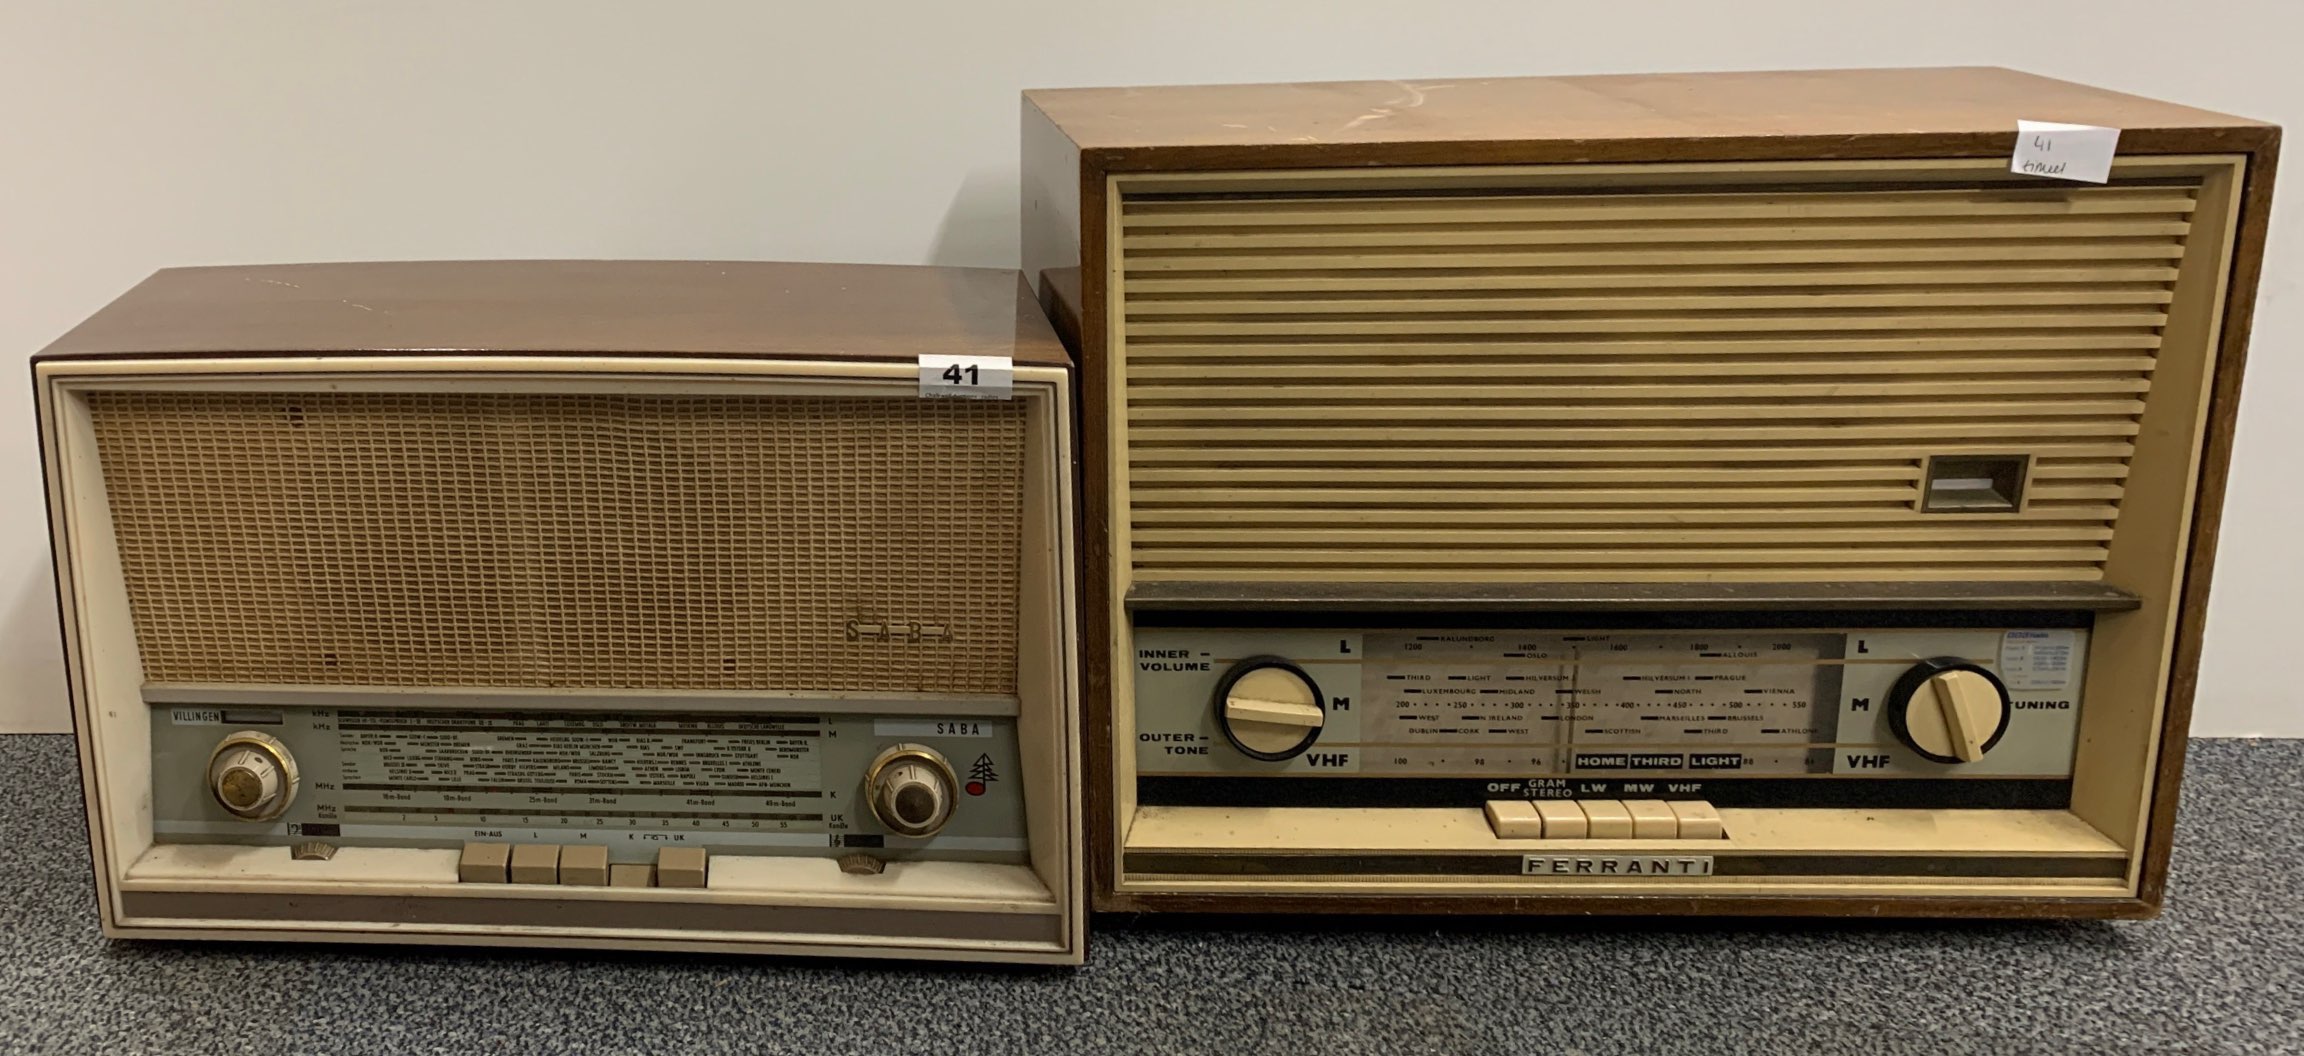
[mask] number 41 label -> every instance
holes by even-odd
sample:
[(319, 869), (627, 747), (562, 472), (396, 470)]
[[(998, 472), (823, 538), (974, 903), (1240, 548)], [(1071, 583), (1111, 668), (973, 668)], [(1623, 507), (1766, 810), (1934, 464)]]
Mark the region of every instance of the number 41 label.
[(1012, 397), (1013, 363), (1011, 357), (923, 354), (918, 359), (920, 396), (992, 399), (1007, 399)]

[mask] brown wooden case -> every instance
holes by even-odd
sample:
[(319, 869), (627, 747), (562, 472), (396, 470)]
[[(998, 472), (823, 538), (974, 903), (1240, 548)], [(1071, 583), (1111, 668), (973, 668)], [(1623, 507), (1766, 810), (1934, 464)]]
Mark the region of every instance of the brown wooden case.
[[(68, 677), (102, 925), (107, 936), (608, 948), (1081, 964), (1086, 943), (1080, 848), (1069, 358), (1017, 272), (1002, 269), (695, 261), (449, 261), (170, 268), (149, 277), (32, 360)], [(409, 708), (480, 722), (607, 714), (622, 731), (678, 723), (697, 738), (637, 773), (702, 775), (643, 813), (660, 780), (620, 775), (619, 749), (589, 740), (522, 774), (448, 785), (473, 828), (350, 832), (382, 800), (428, 794), (439, 776), (343, 779), (326, 720)], [(981, 835), (895, 829), (784, 854), (743, 831), (814, 819), (821, 839), (864, 819), (880, 773), (900, 768), (946, 798), (1017, 795), (1014, 828)], [(934, 354), (1011, 358), (1010, 399), (922, 399), (919, 359)], [(753, 729), (799, 729), (812, 770), (779, 786), (757, 778), (759, 755), (713, 754), (716, 732), (747, 721)], [(226, 815), (225, 793), (194, 787), (242, 745), (270, 755), (276, 813)], [(976, 744), (987, 724), (1013, 723), (1014, 764), (949, 765), (931, 745), (949, 721)], [(817, 813), (767, 814), (744, 781), (801, 794)], [(627, 819), (674, 819), (634, 838), (580, 818), (597, 810)], [(531, 825), (525, 802), (577, 826)], [(610, 774), (579, 790), (556, 774)]]
[[(2002, 69), (1958, 68), (1042, 90), (1023, 95), (1021, 237), (1027, 269), (1079, 356), (1083, 432), (1086, 799), (1091, 891), (1100, 910), (2149, 916), (2160, 907), (2251, 308), (2260, 266), (2280, 130), (2268, 124)], [(1136, 817), (1126, 661), (1134, 615), (1355, 614), (1374, 627), (1388, 614), (1795, 611), (1829, 626), (1835, 611), (2089, 610), (2098, 621), (2069, 814), (2122, 860), (2117, 879), (2089, 887), (1937, 884), (1424, 885), (1365, 877), (1139, 875), (1122, 866)], [(1450, 472), (1474, 509), (1541, 501), (1451, 464), (1436, 424), (1408, 419), (1420, 391), (1435, 419), (1492, 392), (1518, 412), (1619, 382), (1651, 385), (1638, 425), (1697, 449), (1764, 435), (1779, 446), (1988, 441), (2064, 452), (2030, 459), (2029, 538), (1948, 519), (1872, 531), (1851, 505), (1848, 531), (1803, 540), (1807, 513), (1786, 514), (1753, 552), (1691, 551), (1660, 568), (1602, 540), (1564, 557), (1558, 532), (1514, 517), (1522, 549), (1490, 548), (1473, 526), (1423, 520), (1395, 491), (1365, 489), (1379, 531), (1279, 530), (1259, 517), (1304, 508), (1304, 496), (1246, 470), (1291, 462), (1270, 450), (1310, 435), (1295, 465), (1364, 476), (1373, 465)], [(2039, 403), (1966, 437), (1798, 388), (1798, 374), (1687, 370), (1652, 343), (1737, 340), (1739, 329), (1801, 340), (1817, 375), (1871, 374), (1957, 407), (1945, 421), (1977, 422), (1959, 373), (2048, 381), (2011, 388)], [(2009, 174), (2019, 119), (2111, 126), (2122, 130), (2112, 185), (2100, 188)], [(1240, 811), (1194, 848), (1206, 854), (1377, 844), (1388, 838), (1349, 815)], [(1512, 443), (1605, 444), (1606, 428), (1572, 416), (1503, 435)], [(1727, 456), (1697, 454), (1642, 486), (1674, 484)], [(1928, 456), (1914, 453), (1888, 483), (1920, 488)], [(1864, 834), (1861, 818), (1815, 826), (1820, 843)], [(1471, 345), (1508, 370), (1445, 369)], [(1609, 516), (1598, 528), (1633, 533), (1639, 518)], [(1419, 540), (1473, 557), (1418, 555)], [(1132, 463), (1131, 433), (1158, 458)], [(1556, 350), (1589, 367), (1546, 368)]]

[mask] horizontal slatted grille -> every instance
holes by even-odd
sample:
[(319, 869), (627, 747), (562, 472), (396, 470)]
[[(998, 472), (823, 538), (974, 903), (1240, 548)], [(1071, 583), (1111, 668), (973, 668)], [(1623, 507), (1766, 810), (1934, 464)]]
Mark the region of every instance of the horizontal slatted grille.
[[(1603, 193), (1467, 188), (1417, 190), (1396, 178), (1371, 177), (1366, 191), (1123, 193), (1118, 259), (1129, 541), (1136, 580), (2092, 580), (2100, 577), (2194, 208), (2196, 185), (2175, 180), (2106, 187), (1892, 185)], [(1937, 455), (2031, 455), (2026, 507), (2013, 513), (1919, 513), (1926, 460)]]

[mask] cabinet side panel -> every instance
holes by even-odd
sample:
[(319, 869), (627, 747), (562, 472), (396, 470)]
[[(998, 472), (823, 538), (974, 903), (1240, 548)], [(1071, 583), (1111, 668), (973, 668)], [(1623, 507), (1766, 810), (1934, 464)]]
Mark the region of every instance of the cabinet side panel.
[(1020, 174), (1021, 255), (1024, 273), (1035, 284), (1044, 270), (1077, 266), (1081, 257), (1080, 234), (1079, 149), (1028, 97), (1022, 104)]
[(2203, 184), (2158, 359), (2152, 396), (2138, 420), (2140, 432), (2127, 483), (2121, 528), (2105, 567), (2105, 581), (2140, 596), (2142, 608), (2100, 620), (2093, 644), (2099, 650), (2089, 668), (2074, 776), (2073, 812), (2133, 851), (2143, 841), (2152, 771), (2172, 719), (2168, 706), (2190, 528), (2196, 515), (2202, 446), (2227, 294), (2239, 164), (2211, 173)]
[(67, 470), (63, 454), (63, 395), (42, 366), (35, 363), (32, 375), (46, 504), (49, 518), (51, 562), (56, 588), (58, 625), (63, 646), (68, 711), (71, 716), (89, 837), (93, 883), (103, 928), (109, 936), (117, 921), (113, 904), (112, 869), (107, 860), (106, 825), (96, 784), (96, 749), (88, 710), (82, 698), (91, 680), (81, 653), (80, 612), (73, 599), (77, 581), (71, 537), (72, 521), (65, 481)]
[(2140, 900), (2155, 913), (2164, 897), (2183, 764), (2186, 755), (2208, 603), (2241, 394), (2241, 387), (2275, 184), (2279, 138), (2277, 130), (2250, 156), (2243, 173), (2221, 320), (2216, 373), (2211, 383), (2190, 536), (2181, 585), (2160, 745), (2152, 781), (2138, 887)]

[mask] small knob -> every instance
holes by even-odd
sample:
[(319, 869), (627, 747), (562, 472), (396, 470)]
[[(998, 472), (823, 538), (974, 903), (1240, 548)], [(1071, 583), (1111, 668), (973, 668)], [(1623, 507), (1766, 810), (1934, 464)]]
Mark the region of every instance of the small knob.
[(1962, 763), (1978, 761), (1996, 744), (2007, 728), (2013, 710), (2005, 686), (1987, 670), (1957, 658), (1935, 658), (1921, 663), (1905, 673), (1892, 688), (1887, 708), (1891, 731), (1915, 752), (1939, 763)]
[(212, 754), (207, 771), (208, 788), (217, 802), (236, 817), (253, 821), (268, 821), (282, 816), (293, 800), (298, 784), (298, 770), (292, 755), (279, 739), (257, 731), (240, 731), (225, 737)]
[(1241, 661), (1227, 673), (1216, 688), (1218, 725), (1235, 748), (1253, 758), (1274, 762), (1291, 758), (1310, 748), (1322, 732), (1326, 716), (1319, 688), (1303, 670), (1278, 657), (1260, 657)]
[(951, 766), (939, 752), (922, 745), (906, 743), (889, 746), (876, 757), (866, 774), (867, 801), (875, 817), (894, 834), (911, 837), (933, 836), (949, 822), (954, 811), (957, 781)]

